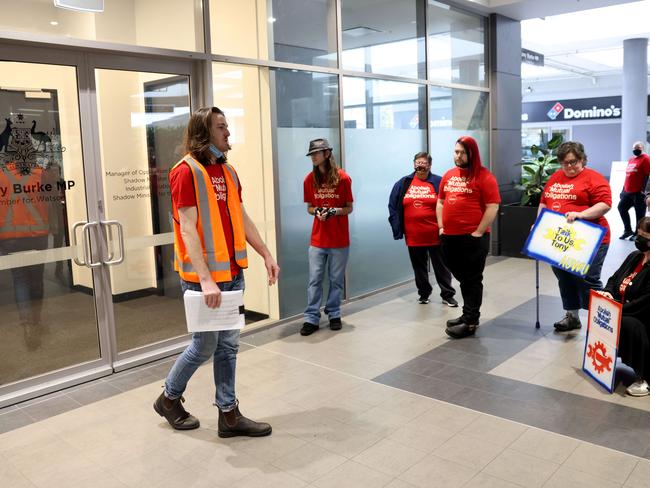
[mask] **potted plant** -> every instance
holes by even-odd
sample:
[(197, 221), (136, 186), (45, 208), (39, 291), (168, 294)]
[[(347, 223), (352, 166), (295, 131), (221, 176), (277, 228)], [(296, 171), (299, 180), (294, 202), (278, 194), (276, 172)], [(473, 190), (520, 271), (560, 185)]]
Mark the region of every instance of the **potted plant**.
[(499, 226), (500, 236), (508, 236), (501, 239), (500, 253), (505, 256), (522, 257), (521, 252), (529, 233), (530, 229), (536, 218), (542, 192), (549, 178), (560, 166), (557, 161), (557, 149), (563, 141), (563, 136), (557, 133), (552, 136), (551, 140), (547, 142), (547, 135), (541, 130), (540, 135), (540, 145), (534, 145), (524, 148), (527, 153), (518, 164), (522, 169), (520, 183), (514, 187), (522, 193), (519, 204), (503, 205), (500, 210)]

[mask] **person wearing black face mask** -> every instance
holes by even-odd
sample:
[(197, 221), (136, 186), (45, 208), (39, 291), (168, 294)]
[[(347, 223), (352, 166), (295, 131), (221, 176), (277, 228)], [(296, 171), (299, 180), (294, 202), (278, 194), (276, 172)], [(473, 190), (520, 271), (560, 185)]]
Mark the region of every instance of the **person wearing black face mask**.
[(395, 240), (405, 239), (414, 273), (420, 304), (428, 304), (432, 289), (429, 279), (429, 259), (431, 262), (436, 280), (440, 288), (440, 294), (443, 304), (455, 308), (458, 304), (454, 297), (455, 291), (451, 284), (452, 278), (450, 271), (444, 264), (440, 250), (439, 228), (437, 220), (436, 209), (441, 177), (431, 172), (432, 157), (426, 152), (418, 152), (413, 159), (414, 172), (401, 178), (394, 185), (389, 198), (389, 220)]
[(609, 279), (603, 291), (598, 292), (607, 297), (623, 303), (618, 352), (623, 362), (633, 368), (637, 376), (636, 381), (627, 388), (627, 394), (634, 396), (645, 396), (650, 394), (650, 389), (647, 382), (650, 378), (650, 217), (643, 217), (638, 223), (635, 244), (637, 250), (632, 252), (625, 260), (617, 271)]
[(643, 192), (650, 173), (650, 157), (643, 152), (645, 146), (643, 142), (638, 141), (633, 144), (633, 151), (634, 157), (630, 158), (626, 170), (626, 176), (623, 190), (620, 195), (620, 200), (618, 206), (618, 210), (624, 225), (624, 232), (619, 239), (628, 239), (633, 240), (636, 233), (632, 229), (629, 213), (630, 208), (634, 207), (637, 223), (645, 214), (646, 206)]

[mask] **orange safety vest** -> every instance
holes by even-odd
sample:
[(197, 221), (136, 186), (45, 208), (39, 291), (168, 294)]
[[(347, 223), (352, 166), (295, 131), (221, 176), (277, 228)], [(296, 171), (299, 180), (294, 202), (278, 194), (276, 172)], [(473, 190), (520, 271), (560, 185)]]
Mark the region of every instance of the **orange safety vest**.
[[(170, 170), (170, 174), (179, 164), (187, 164), (192, 173), (196, 197), (198, 215), (197, 228), (203, 251), (204, 256), (214, 282), (224, 282), (232, 280), (230, 260), (220, 214), (218, 201), (209, 176), (205, 168), (188, 154)], [(234, 240), (235, 261), (242, 268), (248, 268), (245, 231), (243, 221), (243, 213), (239, 196), (239, 181), (233, 168), (229, 164), (223, 163), (227, 194), (227, 205), (231, 220)], [(175, 265), (175, 269), (183, 280), (198, 283), (199, 278), (191, 262), (181, 235), (180, 222), (176, 206), (173, 202)]]
[(17, 171), (15, 165), (10, 164), (0, 170), (0, 187), (4, 188), (5, 197), (0, 200), (0, 240), (29, 237), (43, 236), (49, 234), (47, 193), (42, 190), (43, 168), (33, 168), (30, 174), (22, 175)]

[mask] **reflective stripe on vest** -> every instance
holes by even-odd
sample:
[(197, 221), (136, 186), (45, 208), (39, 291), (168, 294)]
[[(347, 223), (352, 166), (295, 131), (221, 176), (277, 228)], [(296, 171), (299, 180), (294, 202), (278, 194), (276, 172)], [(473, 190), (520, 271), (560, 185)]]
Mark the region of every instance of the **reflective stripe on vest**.
[[(13, 205), (6, 206), (6, 214), (0, 216), (0, 238), (4, 239), (26, 237), (34, 237), (48, 234), (49, 228), (47, 217), (46, 203), (30, 201), (23, 199), (26, 197), (19, 197), (18, 201)], [(33, 184), (36, 176), (40, 184), (42, 177), (42, 170), (39, 168), (34, 169), (32, 173), (24, 176), (18, 175), (13, 175), (11, 169), (7, 167), (5, 170), (0, 170), (0, 183), (5, 183), (1, 180), (5, 178), (9, 181), (9, 185), (0, 185), (7, 187), (17, 185), (24, 186)], [(42, 208), (40, 213), (37, 207)]]
[[(232, 279), (230, 271), (230, 257), (226, 248), (226, 242), (221, 223), (221, 216), (219, 210), (219, 204), (207, 171), (195, 159), (188, 155), (173, 168), (183, 163), (187, 164), (192, 173), (196, 196), (198, 219), (197, 226), (207, 266), (214, 280), (218, 282), (228, 281)], [(247, 268), (247, 260), (245, 234), (243, 227), (242, 211), (238, 195), (239, 183), (236, 174), (232, 168), (224, 164), (228, 174), (224, 170), (224, 177), (227, 189), (235, 190), (235, 195), (231, 198), (229, 190), (226, 203), (231, 217), (231, 224), (233, 232), (235, 260), (240, 267)], [(175, 268), (184, 280), (198, 282), (198, 275), (185, 251), (185, 247), (180, 234), (180, 224), (176, 218), (174, 223), (175, 235)], [(173, 212), (177, 217), (177, 208)]]

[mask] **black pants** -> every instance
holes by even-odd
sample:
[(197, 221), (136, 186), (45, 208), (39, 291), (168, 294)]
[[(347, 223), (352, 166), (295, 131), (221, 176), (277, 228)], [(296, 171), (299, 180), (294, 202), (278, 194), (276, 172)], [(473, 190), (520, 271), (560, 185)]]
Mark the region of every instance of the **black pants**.
[(620, 195), (620, 200), (617, 207), (624, 225), (625, 232), (628, 233), (633, 231), (630, 220), (629, 212), (630, 208), (634, 207), (636, 218), (636, 223), (645, 216), (646, 207), (644, 194), (641, 192), (626, 192), (622, 191)]
[(634, 369), (635, 373), (646, 381), (650, 381), (650, 322), (645, 324), (639, 320), (635, 318), (623, 315), (621, 319), (621, 323), (618, 354), (621, 358), (622, 362)]
[(452, 277), (450, 272), (443, 262), (439, 244), (434, 246), (408, 246), (409, 255), (414, 272), (416, 285), (420, 298), (428, 299), (431, 294), (433, 288), (429, 280), (429, 273), (428, 262), (430, 258), (436, 280), (441, 290), (440, 296), (445, 300), (454, 296), (455, 291), (451, 284)]
[(455, 278), (459, 281), (463, 302), (463, 316), (468, 323), (478, 323), (483, 292), (483, 272), (489, 248), (489, 233), (485, 233), (482, 237), (473, 237), (469, 235), (442, 235), (442, 254), (445, 263)]

